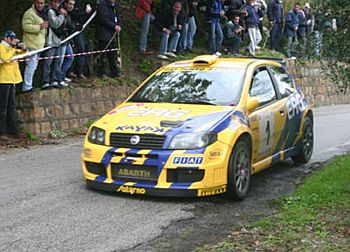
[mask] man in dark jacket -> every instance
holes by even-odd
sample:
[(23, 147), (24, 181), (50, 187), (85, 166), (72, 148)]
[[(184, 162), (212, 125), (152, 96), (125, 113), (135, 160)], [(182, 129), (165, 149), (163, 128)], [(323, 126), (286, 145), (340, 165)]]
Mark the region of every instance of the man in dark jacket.
[(307, 42), (306, 37), (307, 21), (306, 16), (304, 11), (300, 9), (300, 10), (298, 13), (299, 24), (297, 34), (297, 38), (299, 43), (300, 49), (300, 55), (305, 55), (306, 51), (306, 44)]
[(225, 15), (224, 7), (222, 1), (220, 0), (210, 0), (207, 5), (207, 9), (206, 12), (208, 22), (210, 26), (210, 53), (217, 56), (221, 56), (220, 50), (222, 45), (223, 39), (223, 34), (221, 26), (222, 17)]
[(227, 15), (229, 19), (232, 19), (234, 15), (235, 16), (239, 16), (241, 21), (242, 22), (247, 15), (246, 9), (245, 8), (247, 4), (247, 1), (243, 0), (226, 0), (225, 3), (226, 6), (228, 6)]
[[(87, 19), (92, 10), (92, 9), (90, 5), (91, 4), (83, 5), (81, 0), (76, 0), (75, 6), (70, 15), (76, 31), (80, 31), (83, 29), (83, 25), (84, 23)], [(77, 77), (83, 80), (85, 80), (84, 72), (85, 56), (81, 55), (83, 56), (78, 56), (76, 59), (76, 68), (74, 74), (72, 71), (70, 74), (71, 77)], [(85, 51), (85, 39), (84, 34), (82, 31), (81, 33), (74, 37), (74, 45), (77, 51), (75, 52), (80, 53), (86, 52)]]
[(287, 46), (287, 50), (286, 48), (287, 53), (287, 57), (291, 57), (292, 55), (292, 51), (296, 49), (295, 48), (298, 43), (297, 37), (297, 33), (299, 26), (299, 13), (301, 8), (300, 4), (294, 4), (294, 9), (288, 12), (286, 18), (286, 26)]
[(271, 0), (268, 5), (268, 16), (270, 28), (270, 41), (271, 49), (278, 51), (280, 48), (280, 41), (282, 33), (283, 27), (283, 7), (282, 0)]
[[(175, 1), (171, 8), (167, 8), (161, 11), (159, 15), (155, 18), (154, 24), (157, 29), (157, 31), (161, 34), (160, 53), (157, 58), (166, 59), (169, 57), (167, 56), (173, 57), (177, 57), (175, 54), (183, 23), (183, 18), (181, 14), (182, 5), (180, 1)], [(169, 47), (167, 46), (169, 41)]]
[[(96, 22), (96, 34), (100, 50), (108, 49), (112, 49), (116, 48), (116, 34), (121, 31), (120, 20), (118, 15), (117, 10), (116, 0), (100, 0), (99, 5), (97, 11)], [(117, 56), (115, 51), (100, 54), (99, 58), (99, 62), (98, 73), (99, 77), (105, 77), (105, 55), (107, 54), (112, 78), (118, 77), (120, 74), (120, 70), (118, 69), (116, 64)]]

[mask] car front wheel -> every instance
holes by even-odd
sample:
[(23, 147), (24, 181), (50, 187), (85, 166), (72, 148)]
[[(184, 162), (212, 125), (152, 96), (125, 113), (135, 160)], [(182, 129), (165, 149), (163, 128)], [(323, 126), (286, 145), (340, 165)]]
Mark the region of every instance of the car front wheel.
[(229, 161), (228, 174), (228, 179), (227, 196), (232, 199), (237, 200), (243, 200), (247, 195), (250, 187), (251, 177), (251, 156), (250, 151), (247, 144), (243, 141), (239, 141), (235, 146), (232, 153)]

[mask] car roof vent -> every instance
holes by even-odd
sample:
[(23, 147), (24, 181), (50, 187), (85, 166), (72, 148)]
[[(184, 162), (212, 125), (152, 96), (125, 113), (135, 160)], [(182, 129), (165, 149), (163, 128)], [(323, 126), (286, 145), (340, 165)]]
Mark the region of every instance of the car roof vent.
[(201, 55), (196, 57), (192, 60), (192, 61), (194, 65), (210, 65), (214, 63), (218, 58), (217, 56), (213, 55)]

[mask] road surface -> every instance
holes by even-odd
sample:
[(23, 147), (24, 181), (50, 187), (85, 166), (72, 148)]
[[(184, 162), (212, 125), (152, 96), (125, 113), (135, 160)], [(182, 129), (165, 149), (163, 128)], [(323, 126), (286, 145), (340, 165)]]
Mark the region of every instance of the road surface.
[(105, 193), (86, 189), (81, 170), (80, 157), (83, 139), (69, 139), (64, 144), (39, 146), (11, 151), (0, 155), (0, 251), (143, 251), (189, 251), (200, 245), (213, 242), (225, 235), (232, 226), (255, 220), (275, 210), (268, 205), (273, 199), (292, 192), (303, 174), (307, 173), (313, 167), (319, 167), (319, 163), (350, 150), (350, 105), (315, 108), (315, 148), (311, 163), (306, 166), (297, 167), (291, 162), (284, 162), (254, 176), (250, 196), (242, 202), (233, 202), (221, 197), (213, 197), (197, 199), (172, 199), (148, 197), (134, 197)]

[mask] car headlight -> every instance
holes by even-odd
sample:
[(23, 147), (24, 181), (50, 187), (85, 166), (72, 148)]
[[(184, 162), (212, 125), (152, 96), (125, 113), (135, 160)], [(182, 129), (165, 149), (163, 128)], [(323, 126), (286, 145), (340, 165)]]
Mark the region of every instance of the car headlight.
[(176, 135), (172, 140), (169, 146), (170, 149), (198, 149), (207, 146), (211, 144), (217, 140), (217, 136), (216, 133), (210, 132), (198, 132), (196, 133), (185, 133)]
[(98, 144), (103, 145), (105, 144), (105, 130), (96, 127), (92, 127), (88, 136), (88, 139), (90, 143)]

